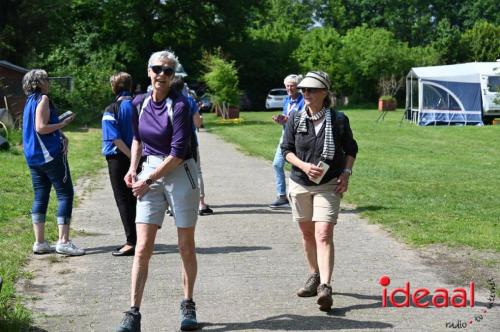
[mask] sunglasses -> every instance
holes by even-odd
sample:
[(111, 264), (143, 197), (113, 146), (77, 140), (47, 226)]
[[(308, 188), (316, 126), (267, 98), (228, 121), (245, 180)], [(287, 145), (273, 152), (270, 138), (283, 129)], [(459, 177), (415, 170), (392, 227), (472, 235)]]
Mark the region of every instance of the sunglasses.
[(317, 93), (315, 92), (319, 91), (324, 89), (316, 88), (301, 88), (302, 93)]
[(174, 69), (170, 67), (166, 66), (156, 65), (152, 65), (154, 66), (150, 66), (151, 70), (156, 74), (158, 75), (162, 73), (162, 71), (165, 75), (170, 76), (174, 74)]

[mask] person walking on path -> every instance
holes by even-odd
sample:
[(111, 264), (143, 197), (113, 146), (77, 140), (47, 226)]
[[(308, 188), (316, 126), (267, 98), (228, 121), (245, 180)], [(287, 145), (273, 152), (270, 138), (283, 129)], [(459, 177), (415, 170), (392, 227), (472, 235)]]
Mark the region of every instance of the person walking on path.
[(326, 73), (319, 71), (308, 72), (298, 86), (304, 95), (305, 103), (304, 112), (294, 113), (287, 123), (282, 145), (283, 156), (293, 165), (289, 182), (289, 195), (291, 202), (293, 220), (298, 223), (302, 234), (303, 244), (310, 275), (305, 284), (296, 294), (301, 297), (318, 296), (319, 310), (329, 311), (333, 303), (331, 283), (334, 261), (333, 229), (338, 217), (342, 194), (347, 191), (349, 179), (358, 149), (357, 144), (353, 137), (348, 118), (343, 114), (331, 108), (330, 81)]
[(132, 124), (132, 116), (137, 112), (135, 107), (132, 103), (131, 86), (132, 88), (132, 78), (128, 73), (120, 72), (111, 76), (110, 81), (112, 90), (115, 96), (115, 101), (106, 108), (103, 114), (102, 121), (102, 153), (106, 159), (108, 167), (109, 176), (115, 200), (125, 232), (126, 242), (111, 253), (114, 256), (130, 256), (134, 254), (137, 238), (135, 221), (136, 213), (136, 198), (133, 194), (131, 188), (127, 187), (123, 179), (127, 173), (130, 167), (131, 147), (133, 135)]
[(183, 78), (180, 76), (175, 76), (172, 82), (171, 87), (177, 91), (181, 93), (188, 99), (190, 110), (193, 120), (193, 130), (194, 140), (196, 147), (196, 159), (198, 185), (200, 189), (199, 216), (209, 215), (213, 214), (213, 211), (205, 201), (205, 188), (201, 166), (201, 157), (199, 151), (199, 142), (198, 137), (196, 132), (202, 125), (202, 118), (199, 111), (199, 108), (194, 98), (189, 94), (189, 90), (184, 82)]
[[(161, 228), (167, 207), (171, 207), (177, 229), (178, 245), (182, 261), (183, 286), (184, 296), (180, 306), (181, 330), (193, 330), (198, 328), (195, 303), (193, 299), (193, 292), (197, 271), (197, 265), (194, 236), (198, 213), (199, 189), (195, 181), (196, 171), (196, 164), (193, 158), (194, 150), (192, 143), (192, 120), (187, 99), (169, 87), (179, 61), (171, 51), (160, 51), (152, 54), (148, 62), (148, 75), (151, 79), (152, 93), (144, 100), (139, 116), (134, 116), (133, 123), (134, 134), (131, 151), (131, 163), (130, 168), (124, 179), (138, 200), (136, 221), (137, 233), (137, 241), (131, 276), (131, 307), (115, 331), (122, 332), (131, 332), (140, 331), (141, 314), (140, 309), (143, 293), (148, 274), (149, 261), (152, 255), (157, 231)], [(146, 157), (140, 175), (136, 171), (141, 155)]]
[(281, 145), (283, 138), (284, 129), (287, 121), (291, 113), (295, 111), (299, 112), (303, 109), (304, 103), (303, 95), (298, 90), (297, 85), (300, 81), (302, 77), (300, 75), (290, 74), (284, 80), (284, 84), (288, 95), (285, 99), (282, 114), (277, 116), (273, 116), (273, 120), (277, 123), (283, 126), (283, 128), (273, 161), (273, 165), (275, 177), (275, 182), (277, 198), (270, 204), (270, 208), (275, 209), (280, 208), (289, 207), (289, 202), (286, 195), (286, 181), (284, 168), (285, 162), (281, 149)]
[(68, 138), (60, 131), (76, 118), (74, 113), (60, 122), (55, 107), (47, 95), (49, 91), (49, 80), (46, 71), (41, 69), (35, 69), (27, 72), (22, 80), (23, 90), (28, 97), (23, 112), (23, 148), (26, 161), (30, 171), (34, 193), (34, 198), (31, 214), (34, 232), (36, 241), (33, 246), (33, 253), (38, 254), (51, 253), (53, 249), (44, 238), (46, 215), (52, 185), (55, 189), (58, 202), (57, 217), (59, 236), (55, 249), (57, 253), (72, 256), (79, 256), (85, 254), (84, 250), (79, 248), (70, 241), (69, 234), (73, 205), (74, 191), (67, 157), (68, 147)]

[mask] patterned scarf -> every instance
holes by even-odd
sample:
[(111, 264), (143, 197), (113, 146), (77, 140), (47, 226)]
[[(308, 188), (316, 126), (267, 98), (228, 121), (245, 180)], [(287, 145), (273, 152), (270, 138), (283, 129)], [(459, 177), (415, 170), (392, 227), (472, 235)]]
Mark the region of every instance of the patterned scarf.
[(325, 123), (326, 121), (325, 130), (325, 135), (323, 151), (321, 156), (322, 160), (333, 160), (335, 152), (335, 147), (333, 130), (332, 121), (332, 111), (328, 108), (323, 108), (321, 111), (311, 116), (309, 116), (307, 111), (300, 112), (300, 116), (299, 123), (297, 128), (297, 132), (307, 133), (306, 119), (309, 119), (311, 121), (316, 121), (321, 119), (325, 116)]

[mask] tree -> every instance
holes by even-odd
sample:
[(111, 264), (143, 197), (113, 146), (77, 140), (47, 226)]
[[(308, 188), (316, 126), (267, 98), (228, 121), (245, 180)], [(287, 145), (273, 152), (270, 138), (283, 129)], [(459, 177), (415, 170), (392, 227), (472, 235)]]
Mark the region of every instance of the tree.
[(287, 74), (298, 72), (299, 67), (295, 59), (291, 56), (300, 43), (300, 37), (301, 31), (290, 25), (272, 24), (256, 29), (252, 29), (247, 32), (248, 36), (245, 42), (240, 44), (239, 48), (233, 49), (231, 55), (236, 61), (241, 80), (241, 84), (248, 93), (253, 101), (259, 105), (264, 105), (264, 100), (267, 93), (270, 88), (279, 87), (283, 86), (283, 80)]
[(218, 50), (218, 54), (205, 54), (203, 60), (206, 70), (203, 78), (209, 90), (212, 103), (218, 112), (220, 112), (223, 118), (229, 118), (228, 107), (238, 107), (239, 103), (240, 93), (238, 87), (238, 75), (234, 61), (227, 61), (222, 56), (220, 50)]
[(397, 40), (391, 32), (381, 28), (370, 28), (363, 26), (350, 30), (342, 39), (342, 45), (340, 61), (342, 66), (345, 70), (345, 75), (343, 79), (346, 88), (355, 100), (374, 100), (377, 95), (377, 85), (380, 78), (389, 78), (393, 75), (398, 79), (406, 74), (411, 67), (419, 65), (427, 65), (436, 63), (438, 56), (436, 51), (431, 47), (409, 47), (407, 43)]
[(439, 22), (436, 29), (436, 33), (434, 39), (432, 43), (433, 48), (439, 52), (440, 63), (445, 64), (452, 64), (460, 62), (464, 57), (464, 53), (462, 47), (460, 47), (460, 42), (461, 34), (459, 30), (456, 26), (452, 26), (447, 18), (445, 18)]
[(420, 45), (429, 41), (429, 36), (432, 36), (432, 9), (430, 0), (412, 0), (408, 1), (398, 0), (382, 0), (378, 1), (366, 0), (317, 0), (316, 3), (316, 19), (328, 26), (337, 28), (340, 33), (345, 34), (347, 31), (363, 25), (372, 28), (384, 28), (393, 33), (395, 37), (412, 45)]
[(462, 5), (459, 10), (459, 14), (461, 26), (466, 29), (472, 28), (478, 21), (483, 20), (491, 23), (497, 26), (500, 25), (500, 14), (499, 5), (497, 0), (467, 0), (461, 1)]
[(316, 0), (313, 2), (314, 10), (314, 20), (319, 24), (324, 27), (329, 27), (335, 29), (338, 33), (344, 34), (350, 27), (351, 22), (349, 16), (346, 15), (347, 11), (345, 1), (341, 0)]
[(340, 35), (334, 28), (315, 28), (308, 32), (304, 35), (300, 44), (297, 49), (293, 52), (293, 56), (299, 65), (302, 72), (317, 70), (325, 71), (329, 76), (332, 83), (332, 89), (339, 94), (344, 94), (345, 83), (343, 78), (347, 69), (342, 66), (340, 59), (342, 44), (342, 40)]
[(72, 16), (71, 18), (70, 2), (63, 0), (42, 0), (38, 1), (20, 0), (5, 0), (0, 3), (0, 59), (5, 59), (17, 64), (24, 65), (27, 59), (35, 57), (42, 57), (49, 52), (51, 48), (66, 40), (70, 35), (68, 30), (64, 28), (71, 25)]
[(484, 21), (479, 21), (470, 29), (464, 32), (461, 39), (461, 47), (465, 50), (467, 59), (474, 61), (495, 61), (500, 55), (500, 26)]
[(245, 29), (249, 24), (250, 17), (254, 14), (254, 9), (258, 4), (259, 0), (243, 0), (221, 1), (205, 0), (201, 1), (189, 0), (181, 1), (165, 1), (155, 7), (157, 11), (154, 21), (155, 31), (153, 35), (154, 47), (158, 49), (171, 48), (178, 55), (186, 70), (195, 76), (203, 71), (203, 66), (200, 60), (204, 51), (212, 51), (220, 46), (228, 55), (234, 49), (244, 44), (245, 34)]
[(312, 27), (314, 23), (313, 18), (313, 14), (315, 10), (316, 2), (315, 0), (265, 0), (260, 2), (260, 6), (259, 10), (254, 12), (251, 28), (254, 29), (259, 29), (268, 26), (285, 26), (304, 31)]

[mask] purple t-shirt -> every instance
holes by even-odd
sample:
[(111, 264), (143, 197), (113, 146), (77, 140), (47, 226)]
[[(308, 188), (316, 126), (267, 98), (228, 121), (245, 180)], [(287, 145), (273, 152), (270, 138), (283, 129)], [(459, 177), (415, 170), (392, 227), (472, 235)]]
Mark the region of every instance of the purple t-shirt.
[[(166, 156), (171, 155), (185, 160), (192, 157), (191, 145), (192, 125), (192, 119), (189, 108), (189, 103), (185, 97), (171, 89), (167, 97), (162, 101), (158, 102), (154, 102), (152, 98), (146, 97), (145, 103), (144, 107), (139, 116), (134, 116), (133, 121), (134, 138), (143, 144), (142, 156), (147, 156), (151, 155), (160, 156)], [(168, 115), (168, 107), (172, 107), (173, 118), (172, 122)]]

